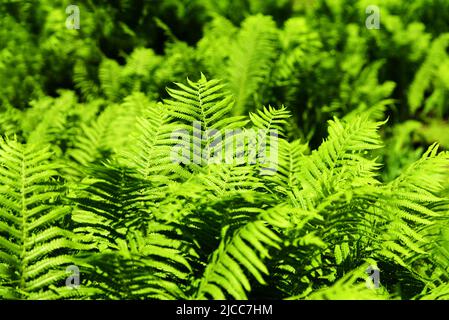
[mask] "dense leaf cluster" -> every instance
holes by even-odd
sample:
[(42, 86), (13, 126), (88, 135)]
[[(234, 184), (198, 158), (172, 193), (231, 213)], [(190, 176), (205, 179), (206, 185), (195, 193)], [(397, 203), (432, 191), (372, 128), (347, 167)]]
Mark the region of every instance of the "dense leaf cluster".
[[(80, 29), (66, 29), (68, 0), (5, 0), (0, 3), (0, 298), (10, 299), (449, 299), (449, 152), (449, 32), (449, 5), (447, 1), (357, 0), (150, 0), (79, 0)], [(380, 29), (367, 29), (365, 23), (369, 4), (380, 7)], [(266, 161), (254, 161), (254, 141), (248, 138), (253, 132), (265, 143)], [(380, 285), (376, 288), (365, 271), (369, 268), (379, 269)], [(80, 286), (70, 286), (74, 268), (79, 269)], [(204, 133), (199, 138), (195, 133), (195, 124)]]

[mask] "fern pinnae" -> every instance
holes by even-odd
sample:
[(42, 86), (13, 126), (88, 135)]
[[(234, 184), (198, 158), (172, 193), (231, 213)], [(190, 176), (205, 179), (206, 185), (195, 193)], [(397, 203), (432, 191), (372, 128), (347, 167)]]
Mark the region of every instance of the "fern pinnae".
[(286, 213), (282, 211), (279, 212), (274, 208), (260, 214), (256, 220), (250, 222), (239, 229), (233, 234), (229, 240), (223, 239), (218, 248), (212, 255), (212, 259), (207, 266), (196, 295), (197, 298), (205, 298), (209, 295), (215, 298), (222, 298), (228, 294), (237, 299), (246, 299), (246, 293), (244, 292), (249, 290), (250, 284), (245, 272), (249, 272), (259, 283), (266, 283), (263, 279), (263, 274), (267, 274), (268, 270), (264, 264), (263, 259), (269, 257), (268, 247), (280, 248), (279, 243), (281, 240), (268, 226), (266, 223), (284, 227), (288, 225), (288, 221), (282, 215)]
[(63, 192), (60, 184), (56, 181), (57, 175), (57, 166), (49, 162), (51, 155), (47, 148), (33, 145), (23, 145), (13, 140), (1, 140), (0, 156), (1, 175), (7, 177), (8, 184), (1, 187), (0, 231), (10, 239), (0, 236), (2, 251), (2, 259), (13, 271), (10, 276), (13, 284), (10, 288), (10, 292), (14, 292), (18, 297), (23, 296), (27, 298), (35, 297), (66, 276), (65, 270), (60, 268), (74, 263), (74, 258), (68, 254), (73, 249), (83, 249), (87, 247), (75, 244), (73, 233), (62, 228), (61, 220), (70, 213), (70, 208), (62, 204), (59, 199), (59, 193)]
[(248, 106), (250, 97), (256, 93), (263, 81), (268, 78), (276, 52), (277, 35), (274, 23), (271, 18), (260, 15), (248, 18), (243, 22), (242, 29), (238, 35), (229, 59), (227, 80), (233, 93), (236, 95), (236, 105), (234, 111), (234, 115), (240, 115), (245, 111)]

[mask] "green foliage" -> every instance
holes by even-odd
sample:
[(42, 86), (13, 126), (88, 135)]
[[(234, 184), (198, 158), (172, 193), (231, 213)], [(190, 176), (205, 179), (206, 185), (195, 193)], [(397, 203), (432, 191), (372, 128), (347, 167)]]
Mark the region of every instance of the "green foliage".
[[(449, 216), (448, 65), (447, 3), (443, 1), (340, 1), (248, 0), (79, 1), (81, 29), (71, 31), (65, 27), (65, 0), (49, 1), (2, 1), (0, 7), (0, 299), (449, 299)], [(381, 12), (379, 31), (365, 28), (366, 6), (379, 5)], [(67, 286), (73, 267), (79, 268), (79, 287)], [(367, 269), (380, 271), (379, 288), (368, 277)]]
[(73, 235), (71, 231), (64, 229), (64, 221), (70, 214), (70, 206), (63, 204), (61, 197), (65, 193), (63, 185), (57, 181), (57, 173), (55, 165), (49, 162), (50, 154), (47, 148), (39, 148), (33, 145), (23, 145), (13, 140), (1, 140), (0, 161), (1, 178), (4, 183), (1, 188), (1, 202), (0, 239), (2, 272), (1, 276), (1, 295), (5, 298), (18, 298), (37, 299), (43, 295), (47, 298), (52, 297), (61, 297), (67, 294), (67, 288), (59, 286), (58, 282), (67, 277), (64, 267), (74, 263), (73, 250), (86, 248), (73, 241)]

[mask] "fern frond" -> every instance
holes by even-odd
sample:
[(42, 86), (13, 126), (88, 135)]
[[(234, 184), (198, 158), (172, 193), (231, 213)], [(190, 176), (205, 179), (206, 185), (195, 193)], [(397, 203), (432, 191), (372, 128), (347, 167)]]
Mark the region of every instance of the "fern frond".
[(95, 99), (96, 97), (100, 96), (100, 88), (98, 84), (91, 78), (93, 78), (92, 71), (86, 65), (79, 61), (74, 66), (73, 80), (75, 87), (80, 91), (82, 95), (86, 100), (91, 101)]
[(95, 282), (90, 286), (112, 299), (181, 299), (185, 298), (182, 285), (191, 270), (189, 263), (182, 255), (181, 250), (182, 242), (167, 237), (163, 232), (167, 227), (161, 228), (155, 221), (149, 227), (147, 232), (143, 233), (135, 231), (130, 233), (125, 240), (117, 239), (117, 246), (118, 250), (89, 256), (86, 261), (90, 266), (89, 275)]
[(328, 195), (340, 187), (344, 187), (366, 185), (371, 185), (379, 183), (374, 178), (376, 174), (375, 171), (379, 166), (375, 160), (368, 159), (363, 156), (369, 151), (378, 149), (382, 146), (380, 138), (377, 131), (381, 123), (373, 122), (362, 117), (358, 118), (346, 124), (341, 123), (337, 118), (330, 122), (329, 129), (329, 138), (315, 151), (309, 156), (303, 157), (303, 166), (299, 176), (302, 188), (300, 192), (301, 196), (308, 201), (314, 201)]
[(293, 189), (299, 190), (300, 184), (298, 177), (302, 167), (302, 159), (308, 151), (308, 146), (302, 143), (298, 139), (292, 142), (279, 138), (278, 156), (277, 160), (278, 162), (277, 169), (275, 174), (271, 176), (266, 176), (267, 181), (272, 183), (276, 191), (281, 193), (282, 195), (290, 197), (294, 202)]
[(276, 109), (270, 106), (268, 108), (264, 107), (260, 110), (254, 113), (250, 113), (250, 118), (252, 123), (258, 128), (267, 132), (273, 130), (278, 131), (280, 136), (285, 131), (285, 127), (288, 122), (286, 121), (291, 115), (290, 111), (288, 111), (286, 107), (282, 106), (280, 109)]
[(49, 161), (51, 154), (48, 149), (33, 145), (23, 145), (13, 140), (1, 140), (0, 145), (0, 177), (4, 183), (0, 188), (0, 260), (8, 271), (6, 289), (6, 297), (27, 298), (32, 299), (49, 290), (53, 290), (49, 286), (56, 286), (56, 292), (65, 286), (58, 282), (66, 278), (64, 266), (71, 265), (74, 261), (73, 257), (69, 254), (71, 249), (82, 249), (86, 247), (73, 242), (73, 235), (70, 231), (64, 230), (62, 222), (70, 212), (70, 208), (61, 204), (58, 198), (64, 192), (61, 185), (56, 181), (57, 175), (57, 167)]
[(116, 101), (121, 98), (120, 95), (120, 88), (121, 90), (120, 82), (121, 74), (122, 70), (119, 64), (114, 60), (108, 59), (104, 59), (101, 63), (99, 67), (99, 74), (100, 86), (106, 97), (107, 98), (112, 101)]
[(224, 92), (225, 85), (218, 80), (208, 80), (202, 73), (200, 81), (192, 82), (187, 78), (188, 86), (180, 83), (176, 83), (179, 89), (166, 89), (173, 100), (163, 100), (167, 106), (171, 115), (186, 122), (189, 126), (195, 121), (199, 121), (202, 127), (205, 131), (211, 129), (219, 130), (237, 128), (242, 127), (246, 124), (245, 117), (231, 117), (225, 118), (232, 110), (234, 102), (232, 97)]
[[(444, 113), (445, 114), (443, 105), (448, 102), (445, 99), (445, 94), (449, 88), (449, 82), (447, 75), (444, 71), (448, 69), (449, 59), (447, 52), (447, 48), (449, 44), (449, 34), (443, 34), (436, 38), (432, 43), (425, 61), (416, 74), (414, 79), (409, 89), (408, 100), (410, 106), (410, 110), (413, 114), (425, 104), (424, 112), (428, 113), (432, 110), (438, 111), (441, 117)], [(426, 93), (429, 89), (433, 89), (432, 95), (426, 99), (428, 100), (424, 103)]]
[[(196, 298), (204, 299), (210, 297), (216, 299), (224, 299), (229, 295), (236, 299), (246, 299), (246, 294), (251, 288), (247, 273), (256, 279), (259, 283), (264, 284), (263, 274), (268, 274), (268, 271), (263, 260), (270, 257), (268, 248), (275, 248), (280, 249), (281, 238), (274, 232), (270, 228), (270, 226), (284, 228), (290, 224), (284, 216), (286, 212), (274, 208), (265, 212), (258, 216), (257, 220), (250, 222), (238, 230), (228, 240), (226, 236), (220, 244), (217, 250), (213, 253), (202, 278), (196, 294)], [(226, 233), (226, 229), (222, 232)]]
[(119, 161), (136, 170), (142, 179), (150, 179), (164, 181), (170, 181), (169, 175), (175, 173), (180, 177), (185, 177), (189, 175), (183, 168), (179, 166), (179, 162), (174, 159), (172, 153), (178, 141), (174, 137), (177, 131), (180, 130), (180, 126), (173, 122), (173, 119), (162, 104), (150, 103), (145, 106), (141, 116), (136, 118), (136, 130), (133, 141), (122, 153)]
[(429, 253), (429, 248), (434, 247), (433, 238), (430, 232), (447, 211), (445, 199), (438, 196), (443, 189), (443, 182), (447, 181), (449, 162), (449, 156), (444, 153), (437, 154), (438, 145), (434, 144), (427, 151), (420, 160), (414, 163), (397, 178), (389, 183), (383, 193), (386, 200), (382, 204), (388, 214), (389, 223), (384, 235), (383, 249), (379, 253), (396, 261), (401, 265), (405, 267), (412, 265), (414, 261), (425, 258)]
[(100, 250), (111, 249), (116, 249), (115, 239), (123, 239), (126, 235), (127, 230), (131, 227), (140, 229), (150, 221), (151, 217), (144, 209), (145, 198), (143, 190), (145, 186), (143, 182), (134, 177), (134, 171), (130, 169), (118, 166), (111, 163), (102, 166), (90, 167), (91, 177), (90, 181), (86, 179), (79, 187), (79, 190), (74, 190), (76, 195), (74, 200), (77, 205), (75, 210), (73, 211), (72, 218), (76, 224), (74, 230), (75, 233), (81, 235), (80, 240), (84, 243), (90, 243)]
[[(248, 106), (252, 110), (256, 109), (251, 100), (266, 80), (267, 81), (276, 55), (277, 39), (277, 32), (274, 21), (269, 16), (255, 15), (247, 18), (243, 23), (234, 45), (232, 47), (227, 68), (227, 80), (231, 90), (235, 96), (236, 100), (235, 107), (233, 111), (234, 115), (239, 115), (246, 111)], [(264, 101), (256, 101), (260, 104)]]
[[(186, 139), (188, 144), (193, 150), (189, 149), (185, 150), (185, 145), (181, 147), (190, 157), (187, 163), (190, 163), (194, 170), (202, 171), (197, 165), (203, 165), (211, 162), (217, 153), (219, 157), (223, 160), (223, 149), (227, 142), (226, 132), (235, 129), (243, 128), (247, 123), (246, 117), (228, 117), (233, 107), (233, 98), (225, 93), (224, 86), (219, 80), (210, 80), (209, 82), (203, 74), (198, 82), (188, 81), (188, 86), (177, 82), (178, 89), (168, 89), (168, 93), (173, 99), (164, 101), (170, 115), (180, 120), (186, 125), (180, 128), (180, 136), (184, 144)], [(235, 152), (235, 147), (231, 149)]]

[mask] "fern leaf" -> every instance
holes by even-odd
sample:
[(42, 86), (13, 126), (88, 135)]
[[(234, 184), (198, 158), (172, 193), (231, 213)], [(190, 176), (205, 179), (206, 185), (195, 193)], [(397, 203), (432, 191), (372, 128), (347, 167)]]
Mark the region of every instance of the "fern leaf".
[(235, 44), (232, 48), (227, 69), (228, 71), (227, 79), (231, 90), (236, 98), (234, 114), (239, 115), (245, 111), (248, 106), (255, 109), (250, 100), (264, 82), (268, 79), (274, 59), (276, 55), (276, 38), (277, 36), (274, 22), (270, 17), (259, 15), (249, 17), (243, 22), (241, 30), (237, 36)]
[(28, 298), (33, 299), (43, 292), (51, 290), (50, 286), (55, 286), (55, 293), (65, 287), (57, 283), (67, 277), (63, 267), (74, 263), (74, 259), (69, 253), (71, 249), (85, 249), (85, 246), (78, 246), (72, 241), (74, 237), (72, 233), (62, 228), (62, 221), (70, 212), (70, 208), (61, 204), (58, 200), (59, 194), (64, 192), (60, 184), (55, 180), (57, 176), (56, 166), (48, 161), (52, 157), (48, 149), (32, 145), (23, 145), (13, 140), (1, 140), (0, 145), (0, 175), (5, 184), (0, 187), (0, 247), (2, 252), (0, 259), (9, 271), (8, 282), (5, 297)]

